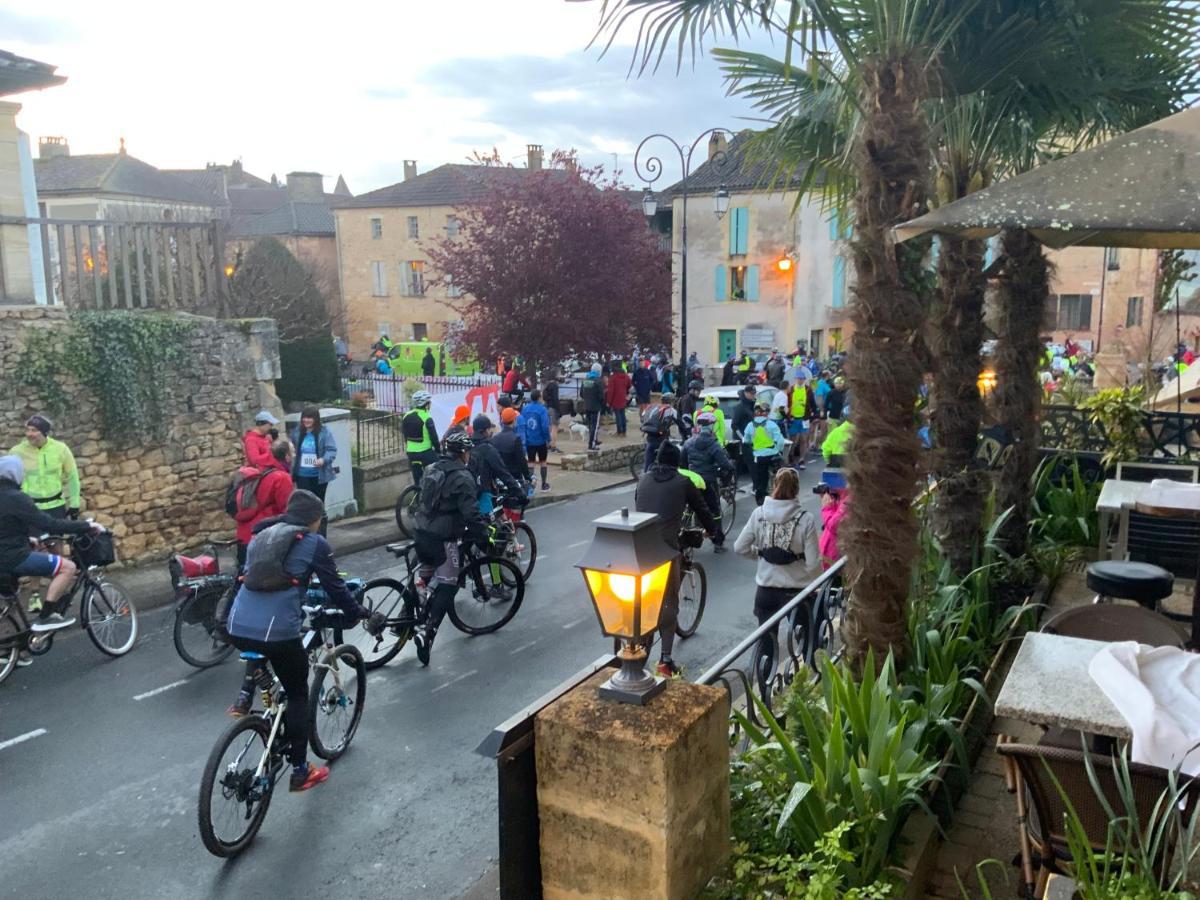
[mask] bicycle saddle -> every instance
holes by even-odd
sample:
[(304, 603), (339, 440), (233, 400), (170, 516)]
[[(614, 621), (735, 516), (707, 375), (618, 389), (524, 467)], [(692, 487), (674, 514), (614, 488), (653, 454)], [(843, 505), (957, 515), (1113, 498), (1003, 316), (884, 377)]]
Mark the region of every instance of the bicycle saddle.
[(408, 540), (386, 545), (386, 550), (396, 556), (404, 556), (414, 546), (415, 542), (411, 540)]

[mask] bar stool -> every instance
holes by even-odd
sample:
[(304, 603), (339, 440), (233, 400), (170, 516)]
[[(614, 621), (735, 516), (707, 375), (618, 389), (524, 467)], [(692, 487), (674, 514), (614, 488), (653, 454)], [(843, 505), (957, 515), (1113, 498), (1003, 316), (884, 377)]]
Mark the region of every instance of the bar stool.
[(1114, 561), (1101, 561), (1088, 564), (1086, 571), (1086, 580), (1088, 588), (1096, 593), (1093, 603), (1101, 603), (1113, 599), (1122, 599), (1134, 601), (1144, 608), (1157, 611), (1161, 602), (1172, 594), (1174, 577), (1171, 572), (1159, 566), (1142, 562)]

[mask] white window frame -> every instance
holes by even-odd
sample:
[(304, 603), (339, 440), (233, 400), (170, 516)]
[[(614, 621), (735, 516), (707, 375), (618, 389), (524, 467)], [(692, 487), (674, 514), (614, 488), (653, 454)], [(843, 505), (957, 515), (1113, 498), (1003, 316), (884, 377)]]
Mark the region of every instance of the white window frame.
[(372, 285), (372, 296), (377, 297), (388, 297), (387, 289), (386, 266), (383, 261), (374, 261), (370, 261)]
[(371, 236), (373, 240), (378, 240), (382, 238), (382, 219), (377, 217), (370, 218), (371, 230)]
[(457, 215), (449, 214), (446, 218), (446, 232), (448, 237), (455, 237), (459, 236), (461, 229), (461, 221)]
[(417, 216), (407, 216), (407, 234), (409, 239), (419, 239), (419, 220)]

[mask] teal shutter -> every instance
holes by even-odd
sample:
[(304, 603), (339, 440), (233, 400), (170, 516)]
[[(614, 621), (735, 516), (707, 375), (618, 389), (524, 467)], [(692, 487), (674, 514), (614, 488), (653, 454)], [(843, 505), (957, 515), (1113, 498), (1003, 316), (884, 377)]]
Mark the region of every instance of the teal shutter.
[(748, 240), (749, 208), (739, 208), (737, 220), (737, 253), (745, 255), (748, 251)]
[(759, 265), (751, 265), (746, 268), (745, 279), (745, 288), (746, 300), (754, 302), (759, 300)]
[(843, 308), (845, 304), (845, 258), (839, 255), (834, 258), (832, 292), (832, 307), (836, 309)]
[(729, 234), (728, 251), (729, 255), (733, 255), (737, 254), (737, 242), (738, 230), (739, 208), (734, 207), (729, 210)]
[(931, 242), (930, 261), (930, 267), (936, 269), (940, 258), (940, 247), (941, 241), (940, 236), (934, 235)]
[(829, 221), (829, 240), (834, 243), (840, 239), (839, 228), (839, 215), (837, 209), (832, 209)]
[(718, 302), (726, 301), (728, 292), (726, 277), (726, 269), (724, 265), (717, 265), (715, 268), (714, 283), (714, 299)]

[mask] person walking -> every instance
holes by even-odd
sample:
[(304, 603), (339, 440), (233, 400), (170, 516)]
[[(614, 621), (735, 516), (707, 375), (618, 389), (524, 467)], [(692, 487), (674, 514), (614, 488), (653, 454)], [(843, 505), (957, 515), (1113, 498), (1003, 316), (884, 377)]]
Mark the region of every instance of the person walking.
[(417, 390), (412, 397), (412, 409), (401, 418), (401, 431), (405, 439), (405, 452), (408, 459), (414, 485), (419, 486), (424, 469), (438, 460), (440, 452), (439, 436), (430, 412), (433, 396), (425, 390)]
[(529, 465), (539, 464), (541, 491), (550, 491), (547, 475), (548, 446), (552, 436), (552, 429), (548, 412), (541, 402), (541, 392), (535, 388), (530, 395), (530, 402), (526, 404), (523, 410), (525, 421), (525, 446)]
[(649, 360), (644, 359), (636, 368), (631, 379), (639, 414), (639, 418), (644, 416), (650, 403), (654, 380), (654, 376), (650, 366)]
[(601, 381), (602, 371), (599, 363), (594, 363), (581, 385), (579, 391), (579, 397), (588, 428), (588, 450), (598, 450), (601, 443), (598, 438), (599, 419), (604, 403), (603, 385)]
[(431, 348), (427, 346), (422, 361), (422, 372), (424, 377), (433, 377), (436, 372), (436, 361)]
[(810, 421), (816, 416), (816, 402), (806, 374), (801, 374), (787, 393), (787, 418), (788, 436), (792, 442), (790, 454), (793, 463), (801, 472), (805, 469), (809, 443), (809, 435)]
[(243, 494), (238, 493), (238, 512), (234, 517), (236, 525), (235, 537), (237, 542), (237, 565), (239, 573), (243, 572), (246, 562), (247, 550), (256, 526), (266, 519), (285, 514), (288, 501), (295, 488), (291, 473), (293, 451), (292, 444), (286, 439), (278, 439), (273, 443), (270, 463), (246, 481), (240, 491), (244, 491), (252, 482), (254, 491), (252, 504), (242, 508)]
[(754, 411), (754, 417), (743, 433), (743, 454), (748, 447), (751, 453), (750, 464), (756, 504), (762, 506), (768, 493), (772, 473), (779, 468), (782, 461), (782, 453), (786, 443), (777, 425), (768, 418), (769, 408), (765, 401), (756, 401)]
[(268, 411), (264, 409), (256, 414), (253, 425), (243, 436), (243, 445), (246, 461), (251, 466), (260, 467), (270, 465), (272, 443), (278, 436), (277, 426), (280, 421)]
[(542, 391), (542, 401), (550, 418), (550, 430), (549, 451), (558, 453), (556, 434), (560, 417), (559, 400), (559, 383), (556, 372), (552, 371), (548, 375), (543, 377), (544, 383)]
[(608, 377), (608, 381), (605, 391), (605, 402), (613, 411), (615, 422), (615, 436), (624, 436), (627, 432), (627, 420), (626, 409), (628, 402), (629, 391), (632, 381), (630, 377), (619, 365), (619, 360), (618, 365), (614, 365), (612, 373)]
[[(293, 433), (292, 440), (295, 450), (292, 466), (292, 476), (296, 488), (308, 491), (324, 502), (328, 486), (338, 473), (334, 464), (337, 454), (337, 447), (331, 431), (322, 426), (319, 410), (315, 407), (307, 407), (302, 410), (299, 425)], [(327, 530), (327, 517), (322, 516), (320, 532), (323, 538)]]

